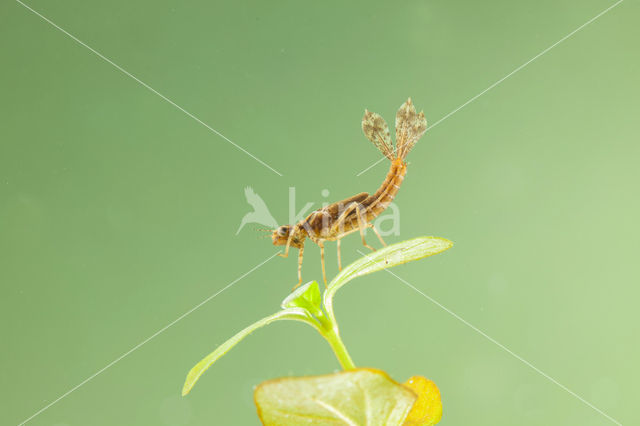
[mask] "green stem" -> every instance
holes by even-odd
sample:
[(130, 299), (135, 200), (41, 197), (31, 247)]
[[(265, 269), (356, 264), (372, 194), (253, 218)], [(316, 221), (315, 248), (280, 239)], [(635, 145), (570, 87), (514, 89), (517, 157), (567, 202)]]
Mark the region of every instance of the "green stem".
[(348, 352), (343, 342), (340, 337), (339, 329), (336, 320), (331, 314), (327, 315), (319, 308), (314, 314), (321, 328), (320, 334), (327, 340), (344, 370), (354, 369), (355, 365)]
[(355, 365), (352, 360), (342, 340), (341, 340), (337, 326), (326, 329), (322, 335), (327, 340), (341, 365), (344, 370), (354, 369)]

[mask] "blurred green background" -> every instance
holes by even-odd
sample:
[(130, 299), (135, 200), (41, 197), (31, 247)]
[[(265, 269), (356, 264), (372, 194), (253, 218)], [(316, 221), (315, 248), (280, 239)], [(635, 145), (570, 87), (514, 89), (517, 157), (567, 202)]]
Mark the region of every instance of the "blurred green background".
[[(388, 170), (386, 163), (354, 176), (381, 156), (361, 133), (360, 122), (364, 108), (381, 113), (391, 124), (397, 107), (410, 95), (432, 124), (614, 3), (606, 0), (337, 2), (79, 1), (30, 0), (29, 5), (282, 173), (273, 173), (16, 2), (0, 4), (1, 87), (0, 198), (1, 424), (18, 424), (142, 342), (276, 252), (269, 240), (259, 240), (252, 224), (235, 235), (243, 215), (251, 210), (242, 191), (252, 185), (281, 223), (288, 217), (288, 187), (297, 187), (298, 209), (305, 203), (339, 199), (377, 188)], [(453, 239), (455, 247), (441, 255), (395, 269), (395, 273), (621, 423), (638, 425), (639, 339), (639, 165), (638, 129), (640, 5), (628, 0), (433, 128), (411, 153), (407, 179), (396, 200), (401, 212), (401, 236), (387, 238), (389, 243), (423, 234)], [(281, 322), (255, 333), (209, 370), (187, 398), (179, 397), (185, 374), (195, 363), (242, 327), (274, 311), (296, 281), (296, 257), (274, 258), (31, 420), (32, 425), (257, 425), (251, 388), (267, 378), (333, 372), (339, 367), (326, 342), (305, 325)], [(387, 273), (378, 273), (355, 281), (336, 297), (336, 310), (344, 339), (357, 365), (383, 368), (400, 382), (417, 373), (435, 380), (443, 394), (443, 425), (605, 425), (614, 423)], [(320, 279), (319, 249), (307, 245), (304, 278)], [(343, 258), (347, 263), (359, 257), (360, 240), (354, 235), (343, 241)], [(337, 273), (334, 243), (328, 245), (328, 275)]]

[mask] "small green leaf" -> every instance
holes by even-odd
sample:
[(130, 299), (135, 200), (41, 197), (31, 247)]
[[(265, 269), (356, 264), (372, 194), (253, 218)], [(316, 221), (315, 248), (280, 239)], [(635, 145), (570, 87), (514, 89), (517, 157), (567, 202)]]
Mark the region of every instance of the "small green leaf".
[(254, 398), (260, 418), (264, 425), (295, 426), (303, 424), (314, 425), (383, 426), (394, 426), (401, 425), (408, 414), (417, 398), (411, 390), (395, 382), (383, 371), (372, 369), (355, 369), (334, 374), (321, 376), (277, 379), (262, 383), (255, 389)]
[(188, 373), (182, 392), (183, 396), (189, 393), (202, 374), (215, 362), (243, 339), (254, 331), (275, 321), (282, 320), (295, 320), (305, 322), (317, 328), (316, 322), (309, 315), (307, 311), (299, 308), (290, 308), (278, 312), (262, 319), (247, 327), (225, 342), (194, 366)]
[(447, 239), (436, 237), (419, 237), (385, 247), (376, 251), (370, 253), (349, 265), (345, 268), (332, 280), (324, 294), (324, 304), (328, 314), (333, 317), (332, 301), (336, 291), (354, 278), (398, 265), (417, 260), (440, 253), (452, 247), (453, 243)]
[(292, 308), (301, 308), (306, 310), (315, 315), (320, 311), (321, 297), (317, 281), (312, 281), (300, 287), (289, 295), (282, 303), (281, 306), (283, 309)]

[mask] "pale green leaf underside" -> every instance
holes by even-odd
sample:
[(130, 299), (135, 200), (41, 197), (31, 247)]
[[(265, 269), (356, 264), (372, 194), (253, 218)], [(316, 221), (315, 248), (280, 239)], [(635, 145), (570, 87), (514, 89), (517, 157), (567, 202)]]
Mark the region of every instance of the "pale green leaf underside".
[(317, 281), (312, 281), (300, 287), (293, 292), (286, 298), (282, 302), (281, 306), (283, 309), (292, 308), (301, 308), (315, 314), (320, 308), (322, 300)]
[(245, 328), (217, 348), (211, 353), (195, 365), (189, 372), (183, 387), (182, 396), (188, 394), (203, 373), (215, 362), (243, 339), (257, 329), (279, 320), (294, 320), (308, 322), (308, 315), (305, 310), (297, 308), (285, 309), (262, 319)]
[(332, 280), (327, 289), (324, 296), (325, 305), (331, 310), (332, 299), (337, 290), (354, 278), (388, 268), (437, 254), (450, 248), (454, 244), (447, 239), (436, 237), (419, 237), (385, 247), (370, 253), (349, 265), (337, 276)]
[(259, 415), (264, 425), (294, 426), (309, 425), (389, 426), (401, 425), (416, 400), (416, 394), (395, 382), (383, 371), (371, 369), (355, 369), (334, 374), (321, 376), (277, 379), (265, 382), (257, 387), (254, 396)]

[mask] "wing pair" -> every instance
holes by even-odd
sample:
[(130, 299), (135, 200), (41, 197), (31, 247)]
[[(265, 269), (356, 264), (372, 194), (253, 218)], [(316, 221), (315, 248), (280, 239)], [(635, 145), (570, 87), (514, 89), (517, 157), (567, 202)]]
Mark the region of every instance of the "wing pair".
[(397, 112), (395, 125), (396, 133), (396, 148), (395, 151), (390, 136), (388, 125), (380, 115), (366, 110), (362, 122), (362, 128), (365, 135), (385, 156), (391, 160), (398, 158), (404, 160), (415, 144), (425, 132), (427, 127), (426, 119), (423, 112), (417, 113), (415, 108), (410, 98), (405, 103), (401, 105)]

